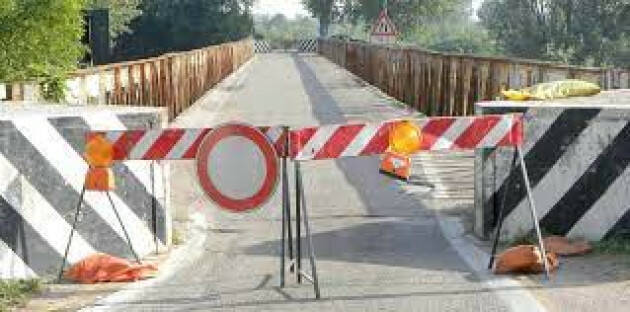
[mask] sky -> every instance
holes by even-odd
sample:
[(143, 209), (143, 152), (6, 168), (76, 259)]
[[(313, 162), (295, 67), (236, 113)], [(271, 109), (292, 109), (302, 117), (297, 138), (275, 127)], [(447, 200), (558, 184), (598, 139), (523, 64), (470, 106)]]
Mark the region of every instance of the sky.
[(274, 15), (279, 13), (283, 14), (289, 18), (292, 18), (298, 15), (308, 16), (309, 14), (304, 8), (300, 0), (256, 0), (254, 5), (253, 12), (255, 14), (263, 14)]
[[(304, 8), (300, 0), (256, 0), (254, 6), (253, 10), (254, 14), (264, 14), (273, 15), (281, 13), (290, 18), (300, 15), (308, 16), (309, 14)], [(475, 9), (479, 8), (483, 0), (471, 0)]]

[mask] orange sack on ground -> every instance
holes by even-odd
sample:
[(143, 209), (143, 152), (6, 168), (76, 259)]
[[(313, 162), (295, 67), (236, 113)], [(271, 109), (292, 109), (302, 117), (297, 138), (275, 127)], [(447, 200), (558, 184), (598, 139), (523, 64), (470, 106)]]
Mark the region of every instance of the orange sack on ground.
[(547, 251), (553, 252), (561, 256), (573, 256), (584, 255), (592, 251), (592, 247), (587, 240), (579, 240), (571, 241), (565, 237), (557, 236), (552, 236), (544, 238), (543, 242)]
[(153, 264), (136, 264), (132, 263), (128, 260), (101, 253), (97, 253), (87, 257), (75, 264), (63, 274), (65, 278), (77, 282), (87, 284), (91, 284), (103, 282), (130, 282), (150, 277), (157, 272), (157, 267)]
[[(519, 245), (508, 249), (498, 255), (494, 270), (495, 274), (520, 273), (540, 273), (544, 272), (544, 266), (541, 260), (540, 251), (538, 247), (533, 245)], [(559, 263), (557, 256), (552, 252), (547, 252), (547, 262), (550, 272), (558, 269)]]

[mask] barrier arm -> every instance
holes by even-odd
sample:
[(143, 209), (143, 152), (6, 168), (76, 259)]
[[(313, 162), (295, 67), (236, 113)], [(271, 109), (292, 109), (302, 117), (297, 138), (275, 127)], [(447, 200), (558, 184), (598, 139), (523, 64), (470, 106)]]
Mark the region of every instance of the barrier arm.
[[(525, 183), (532, 221), (537, 237), (546, 276), (549, 277), (549, 270), (534, 200), (527, 170), (522, 151), (523, 137), (523, 114), (507, 114), (505, 115), (490, 115), (463, 117), (434, 117), (417, 119), (393, 120), (378, 123), (333, 125), (307, 128), (291, 131), (290, 136), (291, 145), (290, 156), (296, 161), (305, 161), (376, 155), (381, 155), (395, 149), (395, 145), (415, 148), (409, 154), (425, 151), (454, 150), (465, 150), (485, 148), (510, 147), (514, 148), (513, 170), (518, 159)], [(500, 209), (500, 215), (494, 239), (489, 268), (493, 266), (500, 232), (503, 222), (503, 205), (505, 194)], [(415, 128), (416, 134), (407, 133)], [(410, 123), (414, 124), (413, 128), (405, 125)]]

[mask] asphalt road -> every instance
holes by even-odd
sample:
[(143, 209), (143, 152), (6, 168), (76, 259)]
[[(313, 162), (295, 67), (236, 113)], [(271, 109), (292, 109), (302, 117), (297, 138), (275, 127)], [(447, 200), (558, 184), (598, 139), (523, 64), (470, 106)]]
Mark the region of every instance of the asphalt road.
[[(173, 254), (157, 279), (136, 284), (130, 290), (104, 299), (89, 310), (116, 311), (146, 311), (237, 310), (274, 311), (508, 311), (516, 305), (499, 295), (461, 255), (469, 254), (456, 249), (454, 233), (446, 233), (436, 212), (447, 210), (457, 211), (459, 219), (472, 206), (451, 200), (426, 200), (418, 189), (410, 188), (379, 174), (377, 157), (304, 163), (303, 170), (308, 207), (310, 214), (323, 300), (314, 300), (311, 284), (296, 285), (294, 276), (287, 273), (287, 287), (279, 289), (280, 198), (278, 193), (263, 209), (244, 215), (227, 214), (216, 209), (200, 194), (191, 163), (179, 163), (172, 167), (172, 204), (206, 217), (191, 229), (189, 243)], [(213, 92), (175, 121), (174, 126), (198, 127), (209, 126), (231, 120), (245, 121), (257, 125), (283, 124), (297, 126), (345, 122), (349, 120), (380, 120), (410, 114), (391, 100), (321, 57), (311, 55), (270, 54), (259, 56), (228, 82)], [(522, 310), (536, 310), (533, 306), (522, 306)], [(461, 188), (470, 188), (464, 180)]]

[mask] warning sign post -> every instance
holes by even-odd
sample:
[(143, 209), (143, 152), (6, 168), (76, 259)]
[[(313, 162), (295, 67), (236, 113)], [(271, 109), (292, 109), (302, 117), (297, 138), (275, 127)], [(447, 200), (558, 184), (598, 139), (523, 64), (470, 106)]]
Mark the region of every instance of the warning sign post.
[(396, 26), (390, 18), (387, 12), (387, 9), (382, 9), (379, 15), (372, 27), (371, 31), (370, 40), (371, 43), (380, 44), (392, 44), (396, 42), (397, 34)]

